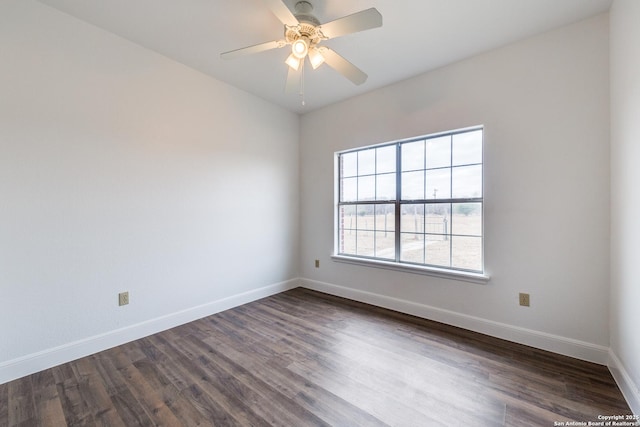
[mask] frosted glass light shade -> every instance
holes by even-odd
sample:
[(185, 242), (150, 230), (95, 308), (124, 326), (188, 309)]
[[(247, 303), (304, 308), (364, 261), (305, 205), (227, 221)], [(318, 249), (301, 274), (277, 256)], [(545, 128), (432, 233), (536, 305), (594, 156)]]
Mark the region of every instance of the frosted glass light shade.
[(297, 71), (299, 68), (301, 63), (301, 59), (297, 58), (293, 53), (288, 56), (285, 62), (288, 66)]

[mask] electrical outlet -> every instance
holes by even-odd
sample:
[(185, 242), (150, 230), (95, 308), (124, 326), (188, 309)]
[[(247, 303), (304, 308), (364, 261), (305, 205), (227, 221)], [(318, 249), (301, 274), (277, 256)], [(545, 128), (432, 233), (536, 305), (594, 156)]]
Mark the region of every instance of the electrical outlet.
[(315, 261), (315, 268), (319, 268), (320, 266), (320, 262), (317, 258)]
[(520, 293), (519, 296), (519, 302), (520, 306), (524, 306), (529, 307), (530, 305), (530, 295), (527, 293)]
[(129, 304), (129, 292), (127, 291), (128, 292), (123, 292), (118, 294), (119, 307), (120, 306), (121, 306)]

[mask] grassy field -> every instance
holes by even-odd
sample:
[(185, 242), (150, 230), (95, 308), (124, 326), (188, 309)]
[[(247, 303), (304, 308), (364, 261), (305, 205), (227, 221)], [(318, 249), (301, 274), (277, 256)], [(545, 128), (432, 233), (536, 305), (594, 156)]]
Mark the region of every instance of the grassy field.
[[(481, 270), (482, 266), (482, 218), (480, 214), (451, 214), (447, 212), (439, 215), (433, 214), (428, 215), (408, 213), (401, 215), (401, 261), (445, 267), (452, 267), (473, 270)], [(391, 259), (395, 259), (395, 215), (391, 213), (375, 215), (358, 215), (354, 213), (343, 217), (343, 230), (340, 236), (340, 253)]]

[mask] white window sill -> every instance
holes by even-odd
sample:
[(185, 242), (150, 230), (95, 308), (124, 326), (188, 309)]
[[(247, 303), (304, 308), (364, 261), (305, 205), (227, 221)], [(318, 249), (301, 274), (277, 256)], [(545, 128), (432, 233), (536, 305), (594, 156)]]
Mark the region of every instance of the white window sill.
[(334, 261), (365, 266), (399, 271), (411, 273), (420, 274), (442, 278), (465, 281), (474, 283), (485, 284), (490, 280), (490, 276), (480, 273), (476, 273), (461, 271), (441, 269), (433, 267), (422, 266), (383, 261), (379, 260), (351, 257), (343, 255), (331, 255)]

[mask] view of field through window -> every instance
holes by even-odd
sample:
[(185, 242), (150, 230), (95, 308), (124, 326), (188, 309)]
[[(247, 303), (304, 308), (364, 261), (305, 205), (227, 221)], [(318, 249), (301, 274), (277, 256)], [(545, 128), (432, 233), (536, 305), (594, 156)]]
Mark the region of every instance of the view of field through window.
[(480, 272), (483, 268), (482, 167), (483, 130), (478, 128), (446, 134), (339, 153), (338, 246), (338, 254), (397, 262)]

